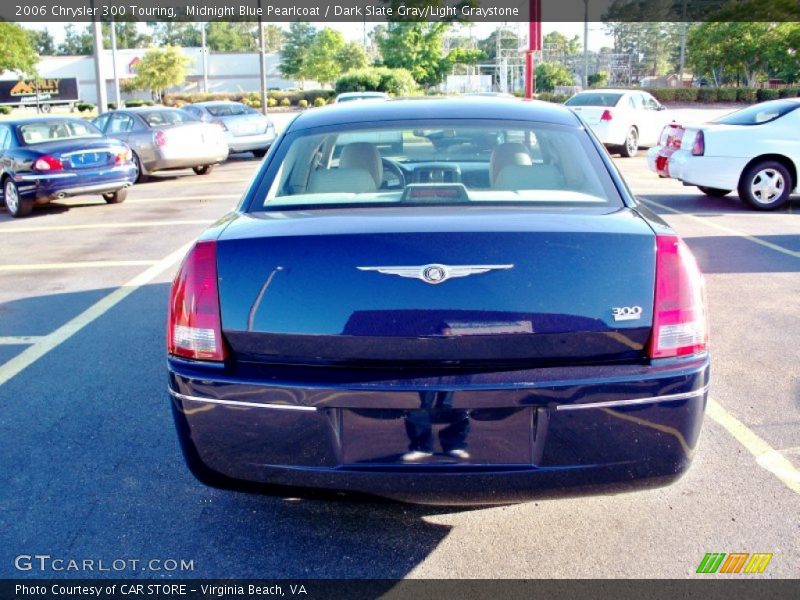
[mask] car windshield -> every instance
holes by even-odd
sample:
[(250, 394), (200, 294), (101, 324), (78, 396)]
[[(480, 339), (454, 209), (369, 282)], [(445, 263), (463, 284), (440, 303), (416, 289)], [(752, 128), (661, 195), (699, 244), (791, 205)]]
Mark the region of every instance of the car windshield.
[(746, 126), (764, 124), (775, 120), (791, 112), (800, 107), (800, 102), (793, 100), (778, 100), (754, 105), (732, 113), (717, 119), (713, 122), (721, 124), (736, 125), (742, 125)]
[(322, 132), (302, 131), (288, 135), (282, 142), (269, 168), (273, 174), (270, 188), (256, 209), (326, 207), (334, 205), (434, 204), (507, 203), (622, 205), (621, 199), (597, 150), (583, 129), (541, 123), (484, 121), (448, 121), (384, 127), (348, 126)]
[(29, 123), (20, 126), (19, 130), (22, 138), (26, 144), (33, 144), (64, 140), (102, 137), (102, 132), (89, 122), (78, 120), (50, 120), (46, 121)]
[(214, 117), (223, 117), (244, 115), (251, 114), (259, 114), (254, 109), (242, 104), (224, 104), (222, 105), (210, 105), (206, 106), (206, 110)]
[(590, 93), (581, 93), (574, 96), (566, 101), (564, 105), (571, 106), (587, 106), (610, 107), (616, 106), (623, 94), (619, 93), (592, 92)]
[(198, 120), (182, 110), (157, 110), (140, 113), (141, 116), (150, 127), (167, 127), (173, 125), (194, 122)]

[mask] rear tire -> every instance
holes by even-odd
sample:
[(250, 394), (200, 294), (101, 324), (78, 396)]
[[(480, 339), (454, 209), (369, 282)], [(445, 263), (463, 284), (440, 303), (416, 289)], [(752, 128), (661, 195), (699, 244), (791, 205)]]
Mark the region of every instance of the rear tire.
[(146, 183), (149, 179), (149, 175), (145, 174), (139, 157), (134, 151), (133, 154), (133, 159), (134, 165), (137, 171), (137, 175), (134, 183)]
[(740, 198), (756, 210), (764, 211), (775, 210), (786, 204), (794, 184), (790, 173), (784, 165), (775, 161), (763, 161), (754, 164), (745, 170), (739, 182), (738, 191)]
[(620, 153), (622, 157), (628, 158), (635, 157), (638, 152), (639, 142), (638, 131), (635, 127), (631, 127), (626, 137), (625, 143), (620, 148)]
[(127, 189), (123, 188), (116, 191), (102, 194), (102, 196), (107, 204), (118, 204), (124, 202), (127, 196)]
[(32, 212), (33, 204), (33, 200), (20, 198), (19, 192), (17, 187), (13, 180), (9, 177), (3, 182), (3, 195), (7, 210), (12, 217), (17, 218), (28, 216)]
[(725, 196), (733, 190), (727, 190), (716, 188), (702, 186), (698, 186), (699, 190), (706, 195), (720, 198)]
[(252, 150), (253, 155), (257, 158), (263, 158), (266, 154), (268, 152), (269, 148), (264, 148), (262, 149)]
[(215, 165), (204, 165), (200, 166), (193, 167), (194, 172), (198, 175), (207, 175), (211, 173)]

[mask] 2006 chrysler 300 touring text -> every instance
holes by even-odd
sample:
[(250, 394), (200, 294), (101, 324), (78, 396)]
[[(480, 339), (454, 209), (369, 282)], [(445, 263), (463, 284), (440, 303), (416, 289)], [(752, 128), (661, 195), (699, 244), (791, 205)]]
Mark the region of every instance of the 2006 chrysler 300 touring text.
[[(342, 104), (301, 114), (277, 140), (238, 209), (203, 234), (185, 260), (172, 286), (168, 321), (169, 387), (177, 428), (189, 466), (199, 479), (211, 485), (285, 493), (307, 488), (360, 492), (415, 502), (468, 504), (510, 502), (543, 496), (613, 491), (667, 484), (687, 470), (697, 444), (708, 390), (709, 362), (702, 276), (689, 250), (665, 224), (633, 198), (604, 150), (568, 108), (492, 98)], [(402, 139), (402, 144), (380, 144), (381, 139)]]

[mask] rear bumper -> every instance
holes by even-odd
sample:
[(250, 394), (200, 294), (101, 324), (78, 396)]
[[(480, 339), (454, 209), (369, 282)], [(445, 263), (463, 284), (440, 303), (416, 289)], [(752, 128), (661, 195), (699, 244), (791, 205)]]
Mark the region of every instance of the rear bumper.
[[(663, 485), (680, 477), (690, 464), (698, 441), (708, 389), (709, 365), (707, 356), (663, 362), (659, 365), (536, 369), (509, 373), (407, 378), (391, 381), (299, 381), (290, 373), (276, 371), (272, 380), (265, 376), (262, 383), (209, 373), (183, 361), (170, 360), (169, 390), (178, 433), (188, 465), (200, 480), (213, 486), (281, 493), (300, 487), (371, 494), (411, 502), (454, 504), (504, 503), (544, 497), (621, 491)], [(430, 457), (411, 463), (402, 454), (418, 449), (431, 451)], [(468, 451), (467, 458), (447, 455), (453, 449)]]
[(208, 148), (204, 151), (191, 154), (161, 154), (153, 161), (148, 162), (144, 166), (148, 172), (153, 172), (163, 170), (189, 168), (222, 162), (227, 159), (229, 151), (227, 146), (219, 147)]
[(589, 125), (592, 131), (601, 143), (607, 146), (620, 146), (625, 144), (628, 132), (628, 127), (624, 125), (620, 120), (615, 121), (605, 121)]
[(658, 145), (649, 151), (647, 157), (649, 169), (659, 175), (676, 179), (686, 184), (728, 190), (735, 190), (738, 186), (739, 180), (744, 169), (748, 162), (748, 158), (700, 156), (693, 156), (689, 150), (676, 150), (671, 152)]
[(132, 185), (136, 177), (135, 166), (129, 165), (79, 172), (70, 171), (48, 174), (22, 174), (15, 177), (21, 196), (42, 202), (76, 195), (112, 192)]
[(270, 132), (256, 135), (235, 136), (229, 133), (225, 136), (231, 153), (244, 152), (269, 148), (275, 140), (275, 135), (274, 130), (270, 130)]

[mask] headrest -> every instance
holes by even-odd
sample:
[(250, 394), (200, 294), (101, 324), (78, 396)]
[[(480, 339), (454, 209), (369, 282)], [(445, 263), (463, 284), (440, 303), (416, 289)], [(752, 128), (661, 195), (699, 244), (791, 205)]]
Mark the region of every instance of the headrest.
[(531, 165), (532, 161), (529, 153), (524, 144), (517, 142), (508, 142), (496, 146), (492, 152), (490, 160), (490, 182), (493, 186), (499, 174), (505, 167), (511, 165)]
[(375, 182), (376, 188), (381, 186), (383, 175), (383, 166), (380, 154), (378, 150), (373, 144), (365, 142), (354, 142), (344, 146), (341, 153), (339, 167), (350, 168), (365, 169), (370, 173)]

